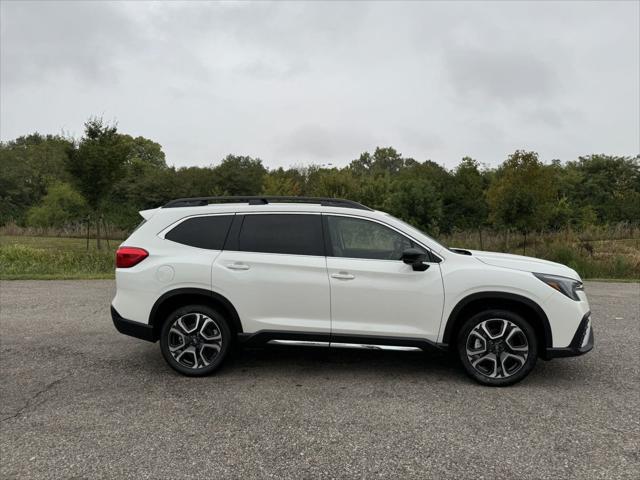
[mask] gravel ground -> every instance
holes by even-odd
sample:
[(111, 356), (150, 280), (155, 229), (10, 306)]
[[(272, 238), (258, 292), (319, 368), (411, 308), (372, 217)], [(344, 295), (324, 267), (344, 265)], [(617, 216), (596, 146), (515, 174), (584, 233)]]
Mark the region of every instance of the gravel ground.
[(594, 318), (596, 349), (586, 356), (539, 363), (533, 373), (519, 385), (503, 389), (484, 388), (469, 380), (452, 360), (441, 354), (279, 347), (241, 351), (215, 376), (193, 379), (178, 376), (163, 362), (157, 345), (120, 335), (114, 329), (107, 309), (114, 292), (114, 281), (18, 281), (0, 283), (0, 394), (0, 478), (205, 478), (503, 478), (640, 478), (640, 284), (586, 283)]

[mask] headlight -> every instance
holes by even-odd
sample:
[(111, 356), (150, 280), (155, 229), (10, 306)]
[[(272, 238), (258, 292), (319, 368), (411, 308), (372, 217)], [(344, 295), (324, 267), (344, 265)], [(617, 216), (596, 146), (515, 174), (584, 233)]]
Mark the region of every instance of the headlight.
[(533, 273), (536, 277), (551, 287), (568, 297), (576, 301), (580, 300), (577, 294), (577, 290), (584, 290), (582, 282), (571, 278), (560, 276), (537, 273)]

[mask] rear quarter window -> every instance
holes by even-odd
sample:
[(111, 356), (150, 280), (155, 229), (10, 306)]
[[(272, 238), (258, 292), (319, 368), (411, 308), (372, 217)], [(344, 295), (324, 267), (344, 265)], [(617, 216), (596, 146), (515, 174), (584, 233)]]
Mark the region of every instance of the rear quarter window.
[(215, 215), (189, 218), (182, 222), (165, 234), (165, 239), (178, 243), (199, 248), (215, 250), (222, 250), (228, 232), (234, 215)]

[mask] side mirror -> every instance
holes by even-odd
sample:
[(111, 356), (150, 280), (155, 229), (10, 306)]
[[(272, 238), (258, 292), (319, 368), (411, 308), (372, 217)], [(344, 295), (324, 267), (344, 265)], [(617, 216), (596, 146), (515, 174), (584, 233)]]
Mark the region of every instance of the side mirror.
[(403, 251), (401, 258), (404, 263), (411, 265), (414, 271), (424, 271), (428, 269), (430, 265), (422, 263), (427, 259), (426, 254), (420, 250), (413, 248), (408, 248)]

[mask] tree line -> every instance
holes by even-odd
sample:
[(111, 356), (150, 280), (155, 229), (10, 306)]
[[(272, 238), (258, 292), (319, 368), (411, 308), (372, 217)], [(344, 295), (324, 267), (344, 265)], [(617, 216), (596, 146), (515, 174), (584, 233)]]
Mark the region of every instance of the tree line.
[(365, 152), (342, 168), (315, 166), (267, 169), (259, 158), (229, 155), (218, 164), (207, 167), (169, 167), (160, 144), (148, 139), (120, 133), (115, 126), (94, 117), (86, 122), (83, 137), (77, 140), (59, 135), (32, 134), (0, 143), (0, 226), (12, 222), (22, 226), (55, 227), (81, 223), (90, 224), (99, 230), (101, 225), (127, 230), (139, 222), (138, 210), (157, 207), (174, 198), (219, 195), (254, 195), (319, 196), (348, 198), (388, 212), (435, 235), (460, 230), (480, 230), (486, 228), (516, 230), (522, 233), (618, 223), (640, 224), (640, 158), (598, 154), (583, 156), (567, 162), (555, 160), (548, 164), (543, 163), (536, 152), (517, 150), (494, 169), (466, 156), (454, 169), (448, 169), (430, 160), (421, 161), (406, 157), (391, 147), (377, 147), (373, 153)]

